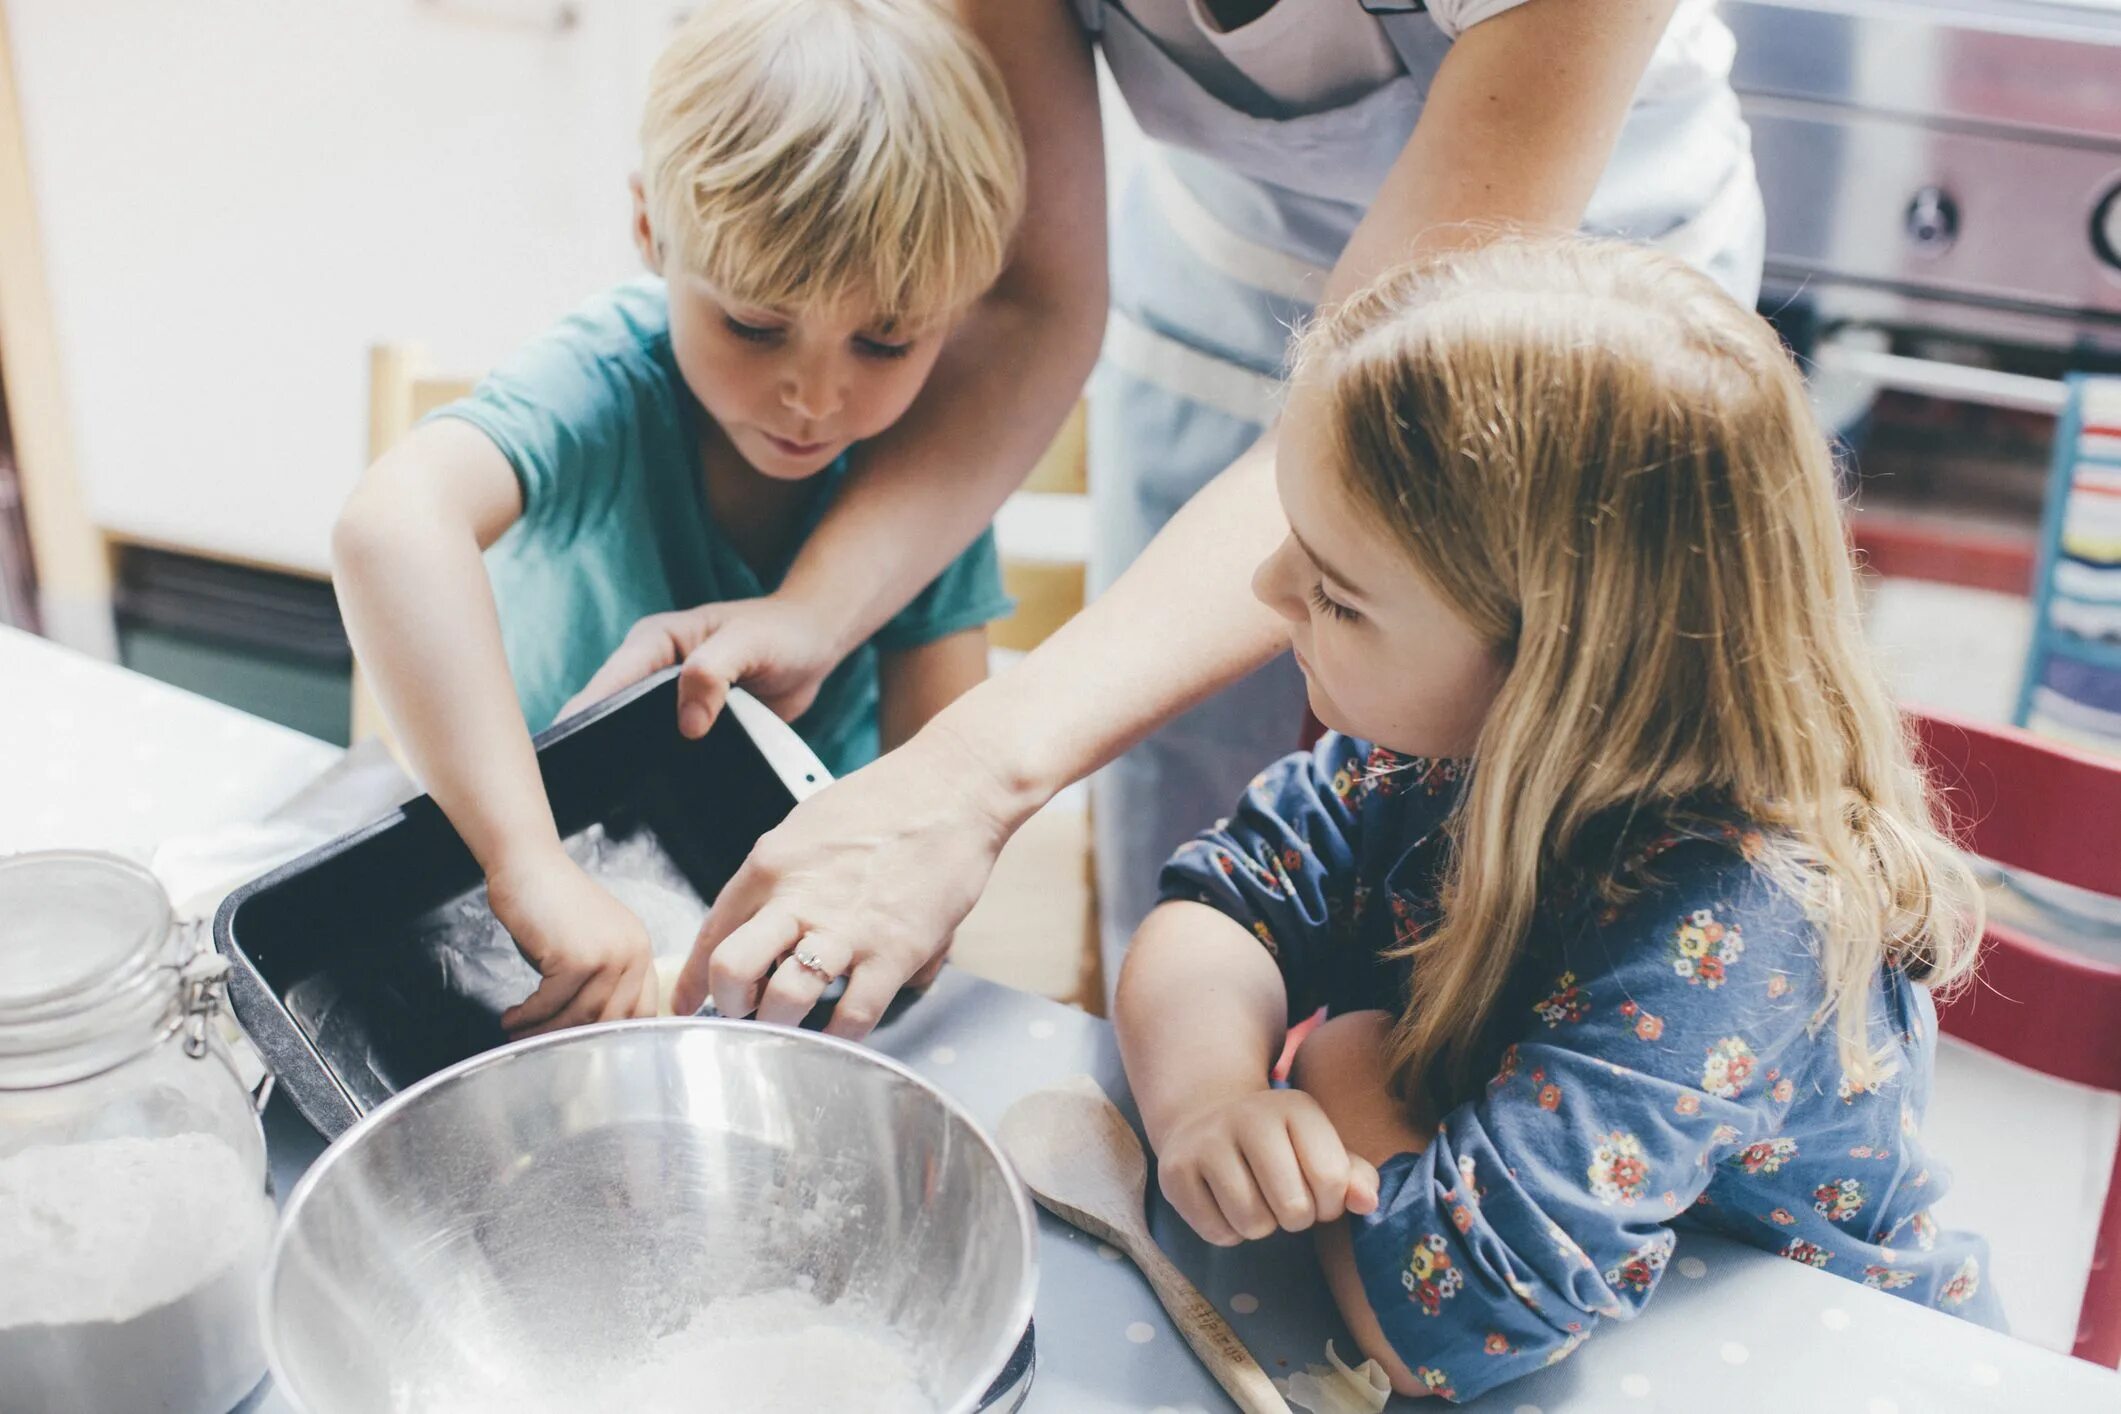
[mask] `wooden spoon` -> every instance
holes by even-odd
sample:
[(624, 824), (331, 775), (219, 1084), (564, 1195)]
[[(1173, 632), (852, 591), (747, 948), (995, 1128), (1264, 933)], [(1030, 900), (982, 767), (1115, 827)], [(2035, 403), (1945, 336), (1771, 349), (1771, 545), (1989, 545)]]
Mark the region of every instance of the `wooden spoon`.
[(1092, 1078), (1082, 1075), (1062, 1085), (1021, 1098), (1005, 1114), (998, 1129), (1001, 1146), (1039, 1203), (1061, 1219), (1124, 1252), (1143, 1273), (1186, 1342), (1245, 1414), (1290, 1414), (1289, 1406), (1226, 1321), (1164, 1254), (1149, 1231), (1145, 1219), (1147, 1164), (1138, 1136)]

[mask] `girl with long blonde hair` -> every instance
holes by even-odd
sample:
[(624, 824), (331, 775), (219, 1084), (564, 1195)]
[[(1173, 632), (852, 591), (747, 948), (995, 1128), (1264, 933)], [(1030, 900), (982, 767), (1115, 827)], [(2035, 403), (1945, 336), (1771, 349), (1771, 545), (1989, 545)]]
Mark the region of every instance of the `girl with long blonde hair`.
[[(1255, 592), (1281, 614), (1326, 737), (1257, 777), (1232, 816), (1178, 851), (1125, 966), (1116, 1018), (1166, 1196), (1206, 1239), (1223, 1244), (1317, 1225), (1328, 1278), (1358, 1340), (1403, 1390), (1467, 1398), (1568, 1353), (1602, 1317), (1631, 1317), (1656, 1285), (1682, 1220), (1975, 1319), (2000, 1322), (1979, 1239), (1940, 1233), (1929, 1212), (1943, 1188), (1918, 1142), (1936, 1035), (1929, 993), (1966, 977), (1981, 928), (1978, 890), (1940, 828), (1902, 727), (1862, 641), (1830, 454), (1792, 361), (1764, 322), (1676, 260), (1620, 244), (1512, 237), (1394, 271), (1321, 319), (1304, 336), (1282, 426), (1277, 476), (1291, 535), (1257, 572)], [(1267, 1074), (1290, 1018), (1330, 1011), (1299, 1053), (1293, 1089), (1271, 1089)]]

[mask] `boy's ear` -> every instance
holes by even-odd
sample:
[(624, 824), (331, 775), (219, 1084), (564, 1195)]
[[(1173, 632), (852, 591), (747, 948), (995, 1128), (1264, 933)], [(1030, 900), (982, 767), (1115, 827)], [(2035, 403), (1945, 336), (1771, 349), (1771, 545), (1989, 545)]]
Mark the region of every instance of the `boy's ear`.
[(632, 201), (632, 231), (637, 248), (650, 273), (659, 275), (663, 273), (663, 264), (659, 255), (646, 200), (644, 181), (638, 172), (628, 177)]

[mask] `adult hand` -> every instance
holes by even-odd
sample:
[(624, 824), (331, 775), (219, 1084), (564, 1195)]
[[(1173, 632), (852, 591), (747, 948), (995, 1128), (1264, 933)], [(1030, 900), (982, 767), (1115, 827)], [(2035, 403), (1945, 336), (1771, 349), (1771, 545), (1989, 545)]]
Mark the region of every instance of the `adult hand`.
[(584, 688), (561, 708), (562, 719), (674, 664), (683, 663), (678, 694), (680, 731), (689, 738), (703, 737), (723, 708), (730, 686), (742, 685), (784, 720), (793, 721), (810, 707), (824, 679), (844, 656), (813, 615), (790, 601), (771, 596), (718, 603), (642, 618)]
[[(832, 976), (849, 980), (826, 1031), (854, 1039), (869, 1033), (902, 985), (939, 969), (955, 929), (979, 898), (1003, 843), (1021, 820), (997, 776), (934, 722), (907, 744), (798, 805), (782, 824), (762, 837), (716, 900), (671, 995), (674, 1012), (687, 1015), (711, 995), (720, 1014), (794, 1025), (814, 1007)], [(793, 956), (798, 947), (818, 968), (806, 967)]]
[(1211, 1102), (1171, 1127), (1158, 1153), (1159, 1183), (1167, 1199), (1203, 1239), (1220, 1247), (1263, 1238), (1278, 1230), (1294, 1232), (1374, 1210), (1379, 1195), (1376, 1169), (1348, 1150), (1331, 1121), (1312, 1097), (1300, 1091), (1263, 1089)]
[(659, 999), (652, 948), (641, 921), (556, 848), (498, 868), (488, 879), (491, 909), (544, 980), (530, 996), (500, 1017), (504, 1029), (513, 1039), (593, 1022), (656, 1016)]

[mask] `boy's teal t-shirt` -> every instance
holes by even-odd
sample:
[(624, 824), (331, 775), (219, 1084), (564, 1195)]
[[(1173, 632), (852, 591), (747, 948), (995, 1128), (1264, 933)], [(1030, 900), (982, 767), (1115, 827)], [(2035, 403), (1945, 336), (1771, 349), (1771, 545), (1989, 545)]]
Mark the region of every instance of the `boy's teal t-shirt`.
[[(661, 280), (644, 277), (590, 301), (487, 377), (470, 396), (432, 414), (467, 421), (485, 433), (509, 459), (520, 483), (524, 514), (486, 554), (511, 671), (528, 724), (535, 731), (547, 726), (642, 617), (712, 602), (758, 597), (775, 589), (789, 566), (785, 561), (757, 574), (713, 522), (705, 498), (698, 451), (700, 420), (707, 416), (682, 379), (669, 346), (667, 297)], [(826, 679), (812, 708), (793, 724), (832, 773), (843, 775), (879, 753), (878, 652), (916, 647), (1005, 616), (1010, 610), (990, 529)], [(818, 475), (797, 550), (829, 505), (845, 476), (845, 459)]]

